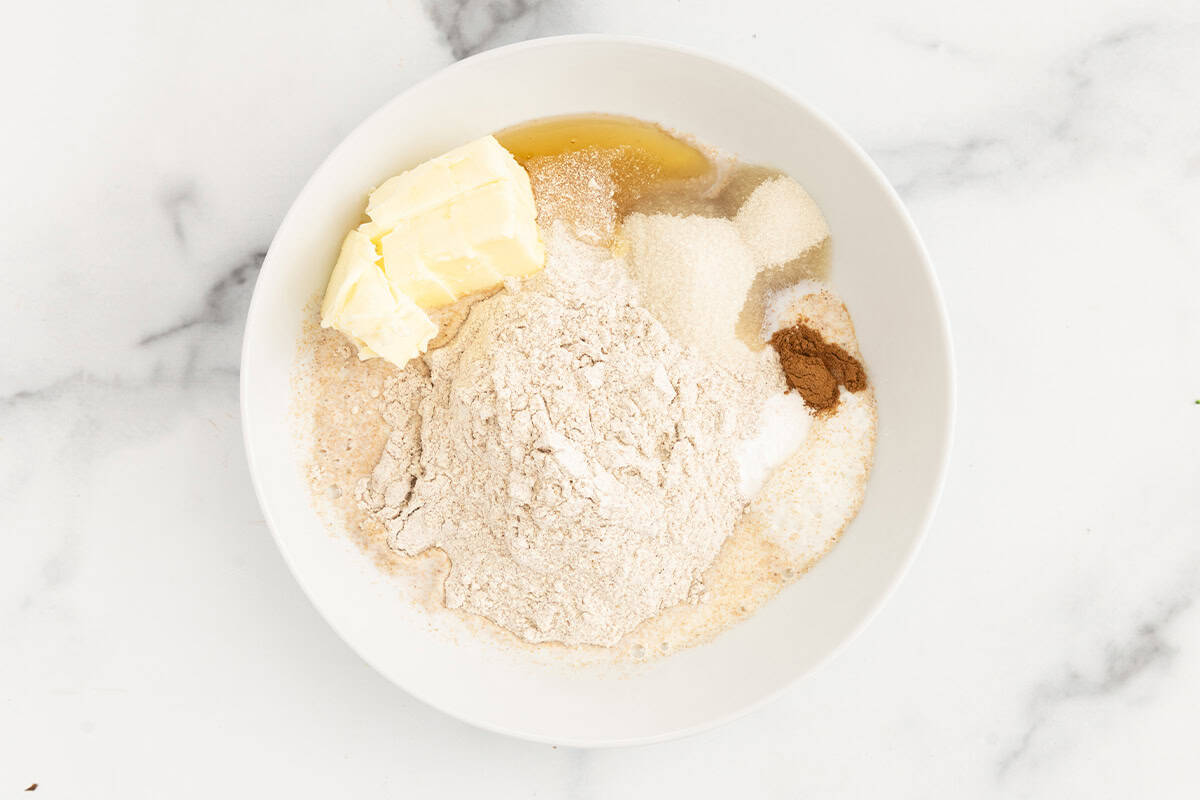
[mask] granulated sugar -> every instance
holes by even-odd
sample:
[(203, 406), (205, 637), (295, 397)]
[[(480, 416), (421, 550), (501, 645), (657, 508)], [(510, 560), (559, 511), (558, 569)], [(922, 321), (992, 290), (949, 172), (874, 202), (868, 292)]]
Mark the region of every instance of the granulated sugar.
[(874, 447), (875, 409), (870, 390), (857, 393), (844, 393), (835, 414), (815, 418), (803, 447), (798, 449), (771, 475), (747, 509), (747, 515), (758, 520), (769, 539), (783, 547), (798, 566), (803, 566), (827, 552), (861, 505)]
[(776, 266), (797, 258), (829, 237), (829, 230), (821, 210), (804, 188), (789, 177), (776, 177), (761, 183), (748, 197), (735, 216), (734, 222), (752, 254), (755, 267), (761, 269)]
[(805, 442), (812, 420), (812, 414), (799, 394), (793, 392), (775, 394), (767, 398), (763, 406), (761, 427), (757, 435), (739, 443), (735, 452), (738, 460), (740, 480), (739, 486), (743, 496), (751, 498), (758, 494), (768, 476)]
[(639, 287), (643, 303), (677, 339), (726, 364), (735, 364), (749, 355), (747, 347), (736, 339), (736, 323), (756, 271), (750, 253), (733, 223), (724, 219), (696, 216), (650, 215), (630, 214), (623, 223), (621, 236), (627, 249), (630, 273)]

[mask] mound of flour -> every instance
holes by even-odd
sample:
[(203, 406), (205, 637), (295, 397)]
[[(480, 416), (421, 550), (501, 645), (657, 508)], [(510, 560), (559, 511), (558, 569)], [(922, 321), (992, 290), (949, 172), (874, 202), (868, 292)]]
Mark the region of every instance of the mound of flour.
[(767, 371), (738, 377), (672, 339), (662, 324), (638, 303), (631, 285), (602, 249), (588, 247), (555, 229), (548, 238), (549, 262), (544, 276), (476, 304), (453, 341), (391, 380), (386, 390), (392, 435), (374, 473), (359, 487), (360, 502), (385, 522), (393, 547), (412, 555), (434, 546), (446, 552), (452, 565), (445, 583), (445, 604), (482, 615), (529, 641), (611, 645), (644, 620), (704, 592), (700, 574), (710, 564), (744, 508), (734, 451), (738, 441), (753, 434), (764, 397), (777, 388), (778, 377)]

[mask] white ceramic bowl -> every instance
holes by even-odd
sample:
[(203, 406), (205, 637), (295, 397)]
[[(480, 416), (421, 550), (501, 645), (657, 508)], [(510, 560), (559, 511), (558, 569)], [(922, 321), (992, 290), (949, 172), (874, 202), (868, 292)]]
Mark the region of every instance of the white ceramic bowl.
[[(657, 42), (582, 35), (538, 40), (493, 50), (455, 64), (395, 98), (357, 127), (317, 170), (291, 208), (271, 245), (255, 289), (245, 332), (241, 382), (242, 419), (250, 470), (268, 524), (292, 572), (325, 619), (360, 656), (403, 689), (456, 717), (492, 730), (539, 741), (581, 746), (645, 743), (695, 732), (750, 711), (820, 665), (855, 635), (882, 604), (911, 561), (933, 512), (946, 468), (953, 416), (953, 369), (948, 324), (937, 282), (916, 231), (892, 188), (866, 155), (831, 123), (778, 85), (706, 56)], [(440, 635), (344, 538), (329, 534), (310, 507), (295, 436), (289, 424), (290, 378), (305, 305), (323, 289), (344, 232), (360, 217), (367, 191), (391, 175), (466, 141), (521, 121), (564, 113), (611, 112), (659, 122), (755, 162), (779, 167), (800, 181), (821, 205), (834, 235), (833, 283), (850, 308), (878, 399), (880, 428), (876, 461), (862, 511), (831, 554), (752, 617), (707, 644), (623, 673), (557, 668), (498, 649), (495, 641)]]

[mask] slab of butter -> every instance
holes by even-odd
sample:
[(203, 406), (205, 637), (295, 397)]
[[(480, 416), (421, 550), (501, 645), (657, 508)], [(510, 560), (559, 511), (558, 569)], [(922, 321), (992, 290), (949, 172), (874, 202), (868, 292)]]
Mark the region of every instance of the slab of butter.
[[(330, 280), (322, 310), (322, 326), (338, 328), (357, 343), (361, 358), (381, 356), (401, 366), (424, 350), (437, 329), (421, 309), (447, 305), (468, 294), (495, 287), (508, 278), (529, 275), (544, 267), (545, 253), (536, 223), (536, 209), (527, 173), (493, 136), (487, 136), (426, 162), (385, 182), (368, 197), (367, 214), (371, 221), (350, 232)], [(380, 288), (387, 287), (403, 320), (388, 328), (377, 313), (388, 303)], [(352, 302), (361, 291), (369, 298), (370, 310), (356, 309)]]
[(546, 257), (536, 224), (536, 211), (528, 174), (493, 136), (487, 136), (451, 151), (383, 183), (369, 198), (367, 212), (380, 236), (384, 270), (392, 284), (411, 297), (421, 307), (430, 308), (448, 304), (463, 296), (497, 286), (507, 277), (521, 277), (542, 269)]
[(378, 262), (378, 251), (366, 232), (356, 229), (347, 235), (330, 279), (321, 308), (322, 327), (336, 327), (356, 345), (361, 360), (380, 356), (400, 366), (424, 351), (438, 329), (412, 299), (393, 289)]

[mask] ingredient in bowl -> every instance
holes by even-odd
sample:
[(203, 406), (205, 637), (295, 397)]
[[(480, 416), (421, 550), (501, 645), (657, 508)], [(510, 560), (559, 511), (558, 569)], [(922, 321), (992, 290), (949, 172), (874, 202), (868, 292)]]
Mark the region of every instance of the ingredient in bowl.
[(679, 340), (697, 348), (710, 357), (730, 363), (748, 353), (746, 346), (737, 340), (735, 329), (747, 292), (754, 278), (754, 267), (750, 253), (732, 222), (721, 218), (634, 213), (625, 220), (620, 235), (627, 247), (630, 273), (640, 287), (644, 304)]
[(425, 313), (407, 296), (394, 290), (378, 263), (375, 247), (366, 234), (359, 230), (353, 230), (347, 235), (329, 282), (321, 308), (322, 327), (334, 327), (343, 333), (356, 345), (361, 360), (379, 356), (397, 364), (403, 364), (424, 351), (438, 329)]
[(707, 155), (694, 145), (679, 138), (658, 125), (615, 115), (592, 114), (555, 117), (522, 124), (496, 134), (499, 142), (527, 167), (530, 159), (571, 153), (586, 149), (616, 153), (614, 180), (623, 187), (643, 182), (648, 176), (661, 180), (685, 180), (705, 176), (714, 168)]
[(756, 268), (761, 269), (778, 266), (796, 258), (829, 237), (829, 229), (822, 213), (816, 203), (800, 184), (788, 177), (776, 177), (765, 181), (756, 187), (737, 212), (734, 222), (753, 255)]
[(616, 154), (612, 151), (585, 148), (567, 153), (549, 156), (538, 156), (525, 162), (537, 200), (539, 224), (545, 227), (552, 221), (560, 219), (570, 225), (574, 233), (581, 241), (594, 245), (602, 244), (611, 240), (619, 220), (617, 202), (617, 185), (614, 162)]
[[(744, 507), (734, 449), (757, 425), (762, 399), (777, 385), (768, 371), (752, 385), (674, 342), (664, 327), (634, 301), (619, 281), (600, 285), (593, 276), (606, 274), (604, 249), (578, 246), (565, 238), (561, 250), (553, 245), (545, 281), (478, 302), (454, 341), (429, 355), (430, 376), (409, 368), (387, 389), (395, 428), (384, 455), (364, 489), (364, 503), (383, 519), (394, 547), (414, 555), (434, 545), (446, 552), (452, 565), (444, 586), (446, 605), (482, 615), (532, 642), (611, 645), (644, 620), (703, 593), (702, 572), (712, 561)], [(560, 277), (575, 284), (570, 292), (553, 291)], [(591, 284), (571, 281), (573, 275), (593, 275)]]
[(776, 350), (789, 387), (799, 392), (808, 406), (819, 412), (835, 409), (839, 398), (839, 385), (852, 392), (862, 391), (867, 385), (866, 375), (860, 362), (840, 346), (826, 342), (819, 332), (801, 320), (790, 327), (778, 330), (771, 336), (770, 343)]
[(799, 394), (789, 392), (771, 394), (763, 404), (761, 428), (755, 436), (739, 443), (736, 453), (739, 467), (741, 493), (749, 499), (757, 495), (768, 476), (804, 443), (812, 422), (812, 412)]
[[(368, 320), (346, 318), (345, 309), (359, 290), (357, 280), (370, 276), (372, 292), (382, 301), (382, 288), (364, 263), (376, 264), (395, 303), (411, 318), (410, 304), (428, 309), (447, 305), (467, 295), (494, 288), (507, 279), (527, 276), (541, 270), (546, 256), (537, 225), (535, 204), (527, 173), (494, 138), (488, 135), (391, 178), (369, 195), (366, 213), (371, 220), (348, 234), (339, 263), (346, 268), (333, 271), (322, 312), (322, 326), (339, 328), (358, 344), (366, 341), (361, 330), (387, 329), (383, 302), (373, 302)], [(412, 347), (391, 346), (386, 353), (377, 348), (358, 346), (361, 358), (382, 356), (400, 366), (426, 348), (430, 335), (413, 352)]]

